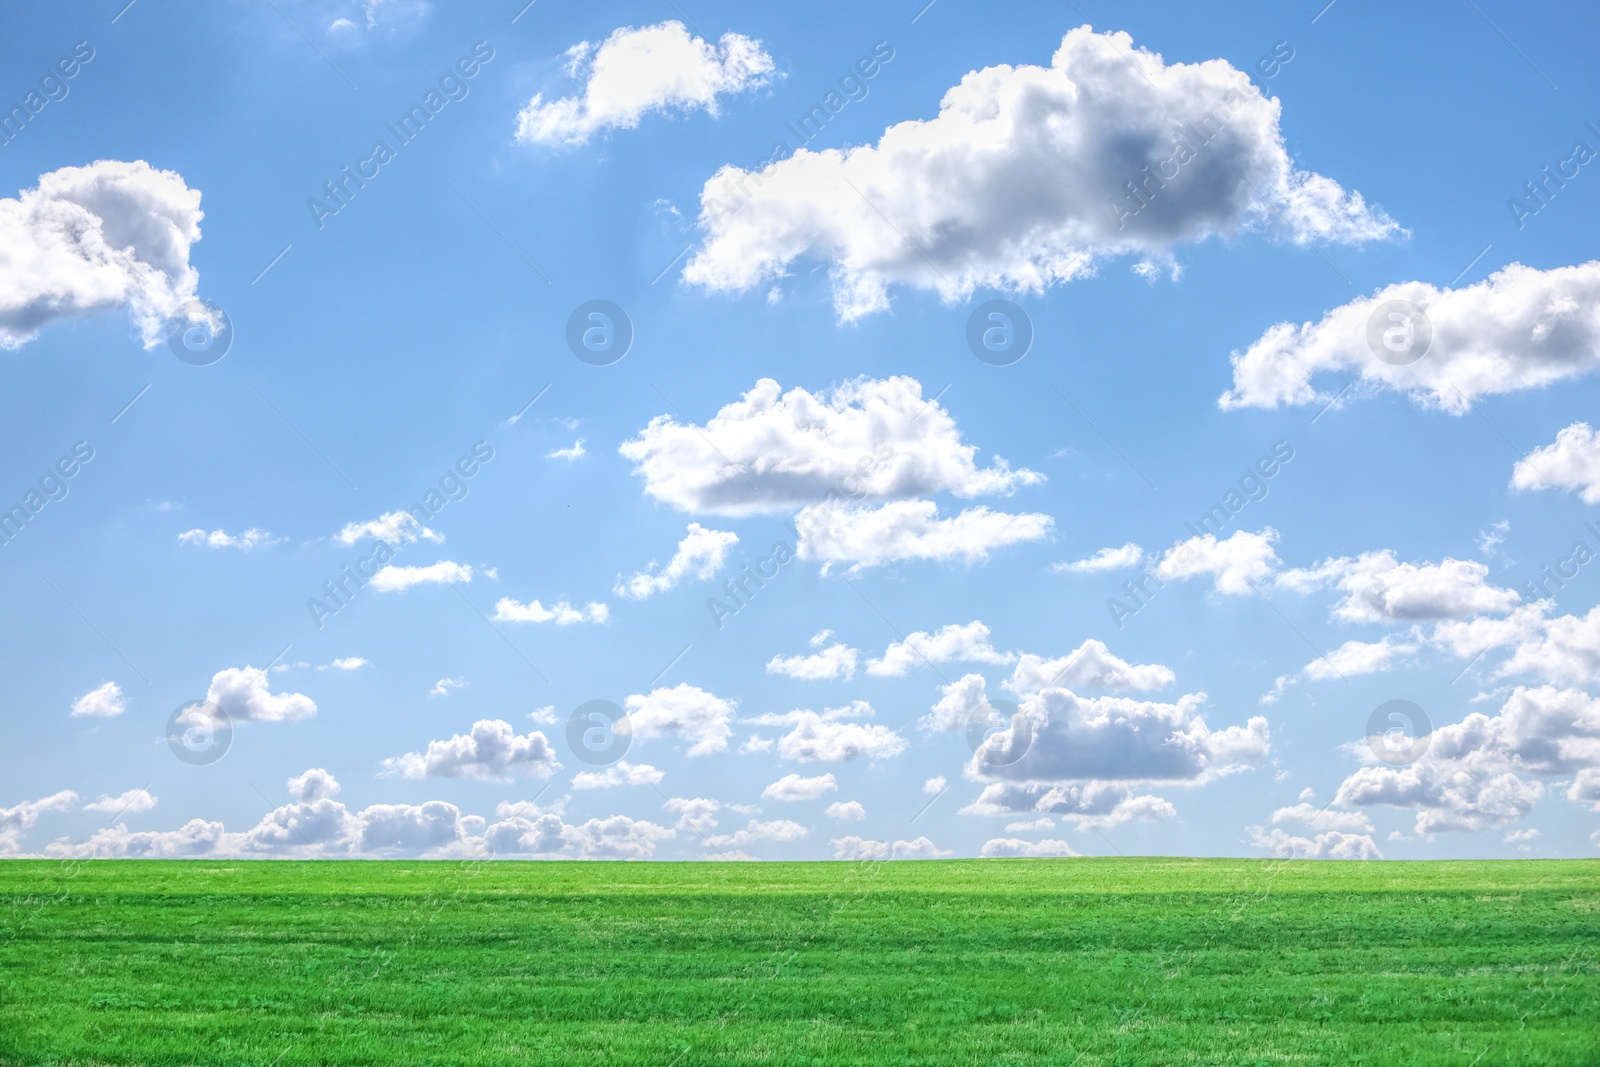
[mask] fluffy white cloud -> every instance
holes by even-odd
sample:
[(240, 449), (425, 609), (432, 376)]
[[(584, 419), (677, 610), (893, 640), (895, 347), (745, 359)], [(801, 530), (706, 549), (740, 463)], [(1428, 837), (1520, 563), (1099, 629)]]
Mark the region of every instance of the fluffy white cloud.
[(1024, 694), (1048, 688), (1095, 689), (1116, 691), (1161, 689), (1175, 682), (1175, 673), (1162, 664), (1131, 664), (1112, 654), (1104, 643), (1092, 638), (1064, 657), (1048, 660), (1030, 653), (1021, 654), (1011, 676), (1003, 685), (1014, 693)]
[(1134, 821), (1169, 821), (1176, 818), (1176, 809), (1162, 797), (1149, 794), (1135, 794), (1128, 784), (1116, 782), (1090, 781), (1074, 783), (1025, 783), (997, 782), (987, 785), (976, 801), (959, 811), (963, 815), (998, 816), (1021, 814), (1053, 815), (1083, 831), (1102, 830)]
[(719, 801), (707, 798), (671, 798), (662, 806), (677, 816), (676, 828), (698, 834), (705, 834), (718, 825), (716, 816), (723, 806)]
[(1247, 828), (1254, 846), (1268, 849), (1273, 855), (1286, 858), (1309, 859), (1369, 860), (1382, 858), (1381, 852), (1369, 835), (1347, 833), (1335, 830), (1318, 833), (1314, 838), (1292, 835), (1278, 827), (1266, 832), (1260, 825)]
[[(1414, 402), (1460, 414), (1479, 397), (1535, 388), (1593, 372), (1600, 364), (1600, 260), (1543, 271), (1513, 263), (1479, 283), (1459, 289), (1439, 288), (1423, 282), (1398, 283), (1329, 311), (1318, 323), (1277, 323), (1243, 353), (1233, 355), (1234, 388), (1219, 401), (1224, 409), (1329, 403), (1334, 398), (1313, 387), (1313, 378), (1331, 372), (1354, 372), (1367, 392), (1386, 388), (1407, 394)], [(1369, 321), (1385, 304), (1398, 299), (1423, 308), (1432, 336), (1425, 354), (1404, 366), (1377, 359), (1368, 343)], [(1420, 334), (1409, 342), (1420, 348)]]
[(370, 580), (370, 584), (375, 591), (382, 592), (404, 591), (418, 584), (447, 584), (457, 582), (471, 583), (473, 573), (473, 567), (451, 561), (440, 561), (429, 565), (419, 566), (385, 565)]
[(47, 851), (53, 854), (84, 856), (100, 858), (124, 857), (137, 858), (179, 858), (211, 854), (224, 843), (225, 829), (223, 823), (198, 819), (191, 820), (178, 830), (130, 832), (122, 824), (99, 830), (84, 842), (74, 845), (52, 845)]
[(79, 798), (77, 792), (65, 790), (33, 801), (24, 801), (9, 808), (0, 808), (0, 852), (13, 853), (19, 846), (22, 835), (34, 826), (40, 815), (46, 812), (64, 812), (72, 810)]
[(1252, 229), (1278, 229), (1295, 242), (1369, 240), (1396, 234), (1396, 224), (1327, 177), (1294, 169), (1279, 129), (1280, 105), (1224, 60), (1168, 64), (1121, 33), (1096, 34), (1087, 26), (1067, 32), (1049, 67), (1001, 65), (969, 73), (942, 97), (937, 117), (891, 125), (875, 145), (818, 151), (803, 150), (754, 172), (727, 165), (708, 181), (701, 194), (700, 225), (706, 239), (683, 271), (686, 281), (714, 290), (742, 291), (782, 275), (797, 258), (808, 254), (828, 262), (836, 311), (846, 321), (887, 307), (889, 284), (936, 290), (944, 301), (962, 300), (980, 287), (1035, 291), (1091, 273), (1102, 259), (1127, 254), (1168, 261), (1176, 244)]
[[(1186, 694), (1171, 704), (1110, 696), (1086, 698), (1063, 689), (1048, 689), (1022, 700), (1009, 725), (990, 734), (975, 752), (968, 768), (968, 776), (993, 781), (1043, 783), (1095, 781), (1203, 783), (1222, 775), (1261, 765), (1271, 749), (1267, 720), (1253, 716), (1246, 725), (1211, 730), (1200, 711), (1206, 695)], [(936, 713), (924, 721), (936, 729), (965, 729), (970, 717)], [(981, 697), (981, 690), (967, 695)]]
[(124, 714), (127, 706), (123, 692), (115, 682), (107, 682), (72, 701), (71, 712), (72, 717), (110, 717)]
[(1540, 620), (1532, 631), (1518, 636), (1510, 656), (1496, 669), (1496, 677), (1506, 677), (1520, 674), (1564, 684), (1583, 685), (1600, 682), (1600, 607), (1595, 607), (1583, 616), (1564, 615)]
[(691, 742), (686, 755), (701, 756), (726, 750), (732, 731), (730, 722), (737, 704), (685, 682), (673, 688), (658, 688), (645, 695), (630, 695), (625, 702), (633, 737), (640, 740), (672, 735)]
[(571, 462), (587, 454), (583, 438), (578, 438), (571, 447), (552, 450), (546, 453), (546, 458), (556, 459)]
[(844, 762), (863, 755), (872, 760), (891, 758), (904, 751), (907, 742), (898, 734), (885, 726), (828, 720), (811, 711), (795, 712), (796, 720), (793, 729), (777, 741), (777, 752), (781, 758), (798, 762)]
[[(429, 801), (419, 805), (397, 804), (379, 804), (363, 809), (358, 818), (357, 849), (362, 852), (405, 851), (426, 851), (443, 847), (463, 837), (463, 818), (456, 805), (441, 801)], [(321, 801), (317, 804), (333, 806), (333, 802)]]
[(649, 764), (634, 764), (624, 760), (598, 771), (580, 772), (573, 777), (572, 787), (577, 790), (602, 789), (625, 786), (655, 785), (664, 780), (664, 772)]
[(1600, 766), (1600, 702), (1583, 691), (1545, 686), (1515, 688), (1497, 715), (1469, 714), (1461, 722), (1437, 728), (1426, 739), (1426, 751), (1415, 763), (1401, 767), (1380, 765), (1365, 743), (1353, 748), (1367, 764), (1342, 781), (1334, 803), (1346, 808), (1385, 805), (1415, 809), (1415, 832), (1474, 831), (1504, 827), (1526, 816), (1547, 790), (1539, 778), (1570, 775)]
[(703, 110), (717, 115), (719, 97), (758, 88), (773, 75), (774, 63), (758, 41), (734, 32), (725, 33), (716, 44), (690, 34), (682, 23), (674, 20), (640, 28), (621, 27), (600, 43), (583, 41), (566, 51), (566, 74), (585, 83), (577, 95), (548, 100), (538, 93), (517, 115), (516, 138), (526, 143), (580, 145), (602, 130), (635, 128), (646, 113)]
[(705, 528), (698, 523), (689, 523), (685, 538), (680, 541), (674, 554), (666, 566), (657, 571), (654, 561), (646, 571), (637, 572), (627, 579), (618, 578), (614, 591), (619, 596), (641, 599), (673, 588), (691, 578), (703, 581), (711, 579), (723, 568), (729, 550), (740, 541), (737, 534)]
[(999, 652), (990, 643), (990, 628), (979, 620), (964, 624), (947, 624), (932, 633), (917, 631), (890, 645), (882, 656), (868, 661), (866, 668), (867, 674), (885, 677), (902, 677), (915, 667), (960, 661), (996, 664), (1010, 664), (1016, 660), (1015, 654)]
[(830, 773), (814, 777), (804, 777), (794, 773), (790, 773), (767, 786), (761, 794), (763, 799), (791, 802), (815, 800), (829, 792), (836, 792), (838, 788), (834, 775)]
[(1212, 576), (1216, 592), (1231, 595), (1247, 595), (1252, 592), (1252, 583), (1270, 578), (1280, 563), (1273, 547), (1279, 535), (1271, 526), (1259, 532), (1238, 531), (1220, 542), (1214, 534), (1207, 533), (1176, 544), (1165, 552), (1153, 572), (1164, 580), (1202, 576)]
[(832, 630), (823, 630), (810, 639), (809, 644), (817, 652), (787, 656), (774, 656), (766, 665), (766, 672), (806, 680), (849, 680), (856, 673), (859, 651), (840, 642), (827, 643), (833, 635)]
[(988, 559), (990, 550), (1045, 538), (1054, 528), (1054, 519), (1046, 514), (997, 512), (985, 506), (969, 507), (950, 517), (941, 517), (937, 503), (926, 500), (894, 501), (877, 507), (813, 505), (802, 510), (795, 520), (801, 534), (797, 553), (800, 559), (822, 562), (824, 574), (835, 564), (848, 564), (852, 572), (903, 560), (959, 561), (972, 564)]
[(299, 802), (307, 803), (336, 796), (341, 790), (340, 784), (332, 774), (321, 768), (311, 768), (299, 775), (289, 779), (287, 784), (290, 795)]
[(941, 775), (931, 777), (925, 780), (923, 784), (922, 791), (925, 795), (935, 796), (941, 793), (948, 787), (949, 783), (947, 778)]
[(674, 837), (677, 831), (645, 820), (637, 820), (621, 814), (602, 819), (593, 818), (568, 830), (565, 835), (574, 844), (581, 859), (648, 859), (653, 855), (659, 842)]
[(50, 323), (125, 306), (148, 350), (163, 340), (165, 321), (196, 295), (198, 275), (189, 262), (190, 247), (200, 239), (200, 192), (189, 188), (177, 172), (158, 170), (143, 161), (100, 160), (83, 167), (67, 167), (41, 176), (37, 187), (21, 191), (17, 199), (0, 199), (0, 348), (14, 349), (31, 340)]
[(461, 677), (445, 677), (437, 680), (435, 684), (428, 692), (428, 697), (443, 697), (448, 695), (450, 690), (464, 687), (471, 684)]
[(996, 838), (988, 841), (982, 846), (981, 853), (983, 857), (1068, 857), (1080, 855), (1063, 840), (1045, 839), (1035, 842), (1014, 838)]
[(1060, 573), (1094, 573), (1136, 566), (1143, 557), (1143, 549), (1134, 542), (1128, 542), (1119, 548), (1105, 547), (1088, 557), (1077, 561), (1056, 563), (1051, 566), (1051, 570)]
[(538, 730), (519, 737), (511, 725), (502, 720), (478, 720), (467, 734), (457, 734), (446, 740), (430, 741), (424, 753), (409, 753), (383, 761), (386, 773), (399, 773), (413, 779), (437, 777), (474, 779), (490, 781), (508, 781), (520, 776), (535, 775), (546, 777), (561, 766), (544, 734)]
[(865, 807), (859, 801), (840, 801), (829, 804), (825, 810), (825, 814), (829, 817), (839, 821), (863, 821), (866, 817)]
[(1043, 481), (1043, 476), (1029, 470), (1013, 470), (997, 457), (986, 468), (976, 465), (977, 446), (964, 443), (953, 417), (934, 400), (923, 400), (921, 383), (903, 375), (880, 380), (856, 379), (814, 394), (797, 387), (784, 394), (776, 380), (762, 379), (738, 401), (724, 406), (703, 426), (679, 423), (668, 415), (658, 416), (618, 449), (644, 480), (646, 494), (683, 511), (734, 516), (787, 511), (828, 500), (902, 500), (946, 491), (963, 498), (1010, 493), (1018, 487)]
[(558, 625), (569, 625), (586, 622), (591, 623), (603, 623), (609, 620), (609, 608), (605, 603), (591, 602), (581, 609), (563, 599), (547, 608), (538, 600), (522, 603), (510, 597), (502, 597), (495, 604), (494, 621), (526, 623), (540, 623), (553, 621)]
[(898, 859), (933, 859), (951, 855), (950, 851), (939, 849), (929, 838), (922, 836), (912, 840), (899, 840), (892, 843), (863, 838), (852, 835), (832, 840), (835, 851), (835, 859), (859, 861)]
[(256, 528), (250, 528), (237, 535), (228, 534), (225, 530), (219, 529), (208, 532), (199, 528), (179, 533), (178, 538), (179, 544), (194, 545), (212, 548), (235, 548), (246, 551), (265, 545), (271, 545), (282, 539), (275, 539), (266, 531)]
[(397, 510), (381, 514), (378, 519), (348, 523), (333, 538), (339, 543), (348, 546), (367, 538), (378, 540), (393, 546), (422, 540), (441, 544), (445, 540), (444, 536), (420, 523), (410, 511)]
[(1579, 492), (1582, 500), (1589, 504), (1600, 504), (1600, 434), (1584, 421), (1560, 429), (1553, 444), (1536, 449), (1514, 466), (1511, 487), (1524, 490), (1540, 490), (1553, 487)]
[(117, 796), (103, 795), (95, 801), (83, 804), (83, 810), (110, 814), (114, 818), (124, 814), (137, 814), (151, 810), (158, 804), (158, 798), (143, 788), (128, 790)]
[(1273, 812), (1270, 821), (1274, 826), (1289, 823), (1322, 830), (1333, 830), (1349, 833), (1372, 833), (1373, 826), (1369, 818), (1362, 812), (1337, 811), (1326, 808), (1319, 809), (1309, 802), (1302, 802), (1294, 806), (1279, 808)]
[(1401, 563), (1389, 549), (1323, 561), (1312, 568), (1287, 571), (1278, 578), (1282, 586), (1303, 591), (1331, 585), (1346, 594), (1333, 611), (1334, 618), (1350, 622), (1372, 622), (1459, 619), (1481, 614), (1505, 614), (1521, 602), (1517, 592), (1492, 585), (1488, 580), (1488, 567), (1480, 562), (1446, 558), (1438, 563)]
[(206, 696), (206, 702), (215, 705), (233, 721), (281, 722), (298, 720), (316, 714), (317, 706), (311, 698), (299, 693), (270, 693), (268, 675), (265, 670), (247, 666), (243, 668), (224, 669), (214, 675)]
[(347, 672), (357, 670), (368, 665), (368, 661), (362, 657), (344, 657), (335, 659), (328, 664), (318, 666), (318, 670), (330, 669)]

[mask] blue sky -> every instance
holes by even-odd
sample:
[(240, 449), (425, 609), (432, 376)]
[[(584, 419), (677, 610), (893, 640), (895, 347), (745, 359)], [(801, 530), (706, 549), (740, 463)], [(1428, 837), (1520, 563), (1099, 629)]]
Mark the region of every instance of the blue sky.
[[(920, 5), (426, 4), (416, 0), (229, 2), (194, 10), (112, 0), (6, 14), (0, 106), (20, 109), (0, 144), (1, 505), (25, 509), (0, 551), (6, 677), (0, 846), (19, 855), (456, 855), (799, 859), (1083, 853), (1435, 858), (1593, 855), (1600, 797), (1600, 586), (1578, 542), (1600, 553), (1600, 442), (1591, 429), (1600, 356), (1600, 267), (1593, 263), (1600, 137), (1591, 9), (1439, 2), (1395, 15), (1360, 4), (1189, 6)], [(1009, 300), (1034, 333), (1024, 358), (996, 367), (968, 347), (969, 319), (986, 300)], [(596, 299), (621, 308), (633, 340), (617, 361), (572, 350), (568, 320)], [(630, 712), (624, 763), (572, 744), (568, 719), (593, 699)], [(195, 300), (225, 312), (233, 330), (220, 360), (176, 359), (168, 333), (211, 323)], [(170, 740), (169, 716), (192, 704), (233, 730), (221, 759)], [(1388, 701), (1407, 700), (1432, 724), (1401, 757), (1368, 736)], [(323, 584), (391, 550), (390, 570), (338, 605)], [(749, 565), (773, 576), (741, 601), (724, 591)], [(416, 105), (428, 119), (406, 144), (390, 129)]]

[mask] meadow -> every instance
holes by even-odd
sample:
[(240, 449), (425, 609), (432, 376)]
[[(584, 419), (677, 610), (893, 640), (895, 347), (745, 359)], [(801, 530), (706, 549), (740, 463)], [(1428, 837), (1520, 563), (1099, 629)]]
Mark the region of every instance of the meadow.
[(0, 861), (0, 1064), (304, 1066), (308, 1065), (697, 1064), (862, 1065), (1404, 1064), (1409, 1065), (1600, 1064), (1600, 861), (1388, 862), (1080, 858), (874, 863)]

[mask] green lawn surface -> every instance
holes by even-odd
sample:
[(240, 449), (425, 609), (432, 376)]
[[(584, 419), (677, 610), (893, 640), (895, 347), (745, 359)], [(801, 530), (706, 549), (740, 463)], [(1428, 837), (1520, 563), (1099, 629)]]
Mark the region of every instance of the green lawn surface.
[(1600, 861), (1376, 862), (1078, 858), (870, 863), (0, 861), (0, 1065), (371, 1065), (650, 1064), (880, 1065), (1387, 1064), (1421, 1065), (1600, 1064)]

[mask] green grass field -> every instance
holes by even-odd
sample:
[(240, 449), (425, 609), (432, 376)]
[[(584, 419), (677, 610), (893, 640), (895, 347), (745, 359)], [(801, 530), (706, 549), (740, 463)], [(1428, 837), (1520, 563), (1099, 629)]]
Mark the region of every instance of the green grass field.
[(1600, 861), (1361, 863), (1159, 859), (1062, 859), (883, 863), (715, 864), (373, 862), (0, 862), (0, 1062), (7, 1064), (451, 1065), (942, 1064), (1340, 1064), (1471, 1065), (1600, 1063)]

